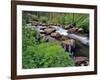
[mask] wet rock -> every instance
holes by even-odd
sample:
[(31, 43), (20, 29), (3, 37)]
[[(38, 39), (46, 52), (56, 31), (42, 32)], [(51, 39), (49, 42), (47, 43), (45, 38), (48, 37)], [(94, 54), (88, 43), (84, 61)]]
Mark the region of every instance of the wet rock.
[(46, 27), (44, 26), (39, 29), (42, 30), (46, 29)]
[(68, 33), (75, 33), (78, 29), (73, 27), (73, 28), (68, 29)]
[(65, 51), (70, 52), (72, 57), (74, 57), (76, 54), (75, 41), (74, 39), (69, 39), (61, 42), (61, 46), (63, 47)]
[(84, 29), (83, 28), (79, 28), (78, 30), (78, 34), (79, 33), (83, 34), (84, 33)]
[(65, 36), (62, 35), (61, 38), (62, 42), (63, 41), (70, 39), (69, 37)]
[(74, 59), (76, 66), (88, 66), (89, 65), (88, 58), (87, 57), (79, 56), (80, 57), (75, 57), (75, 61)]
[(63, 28), (68, 29), (75, 27), (71, 24), (69, 24)]
[(78, 31), (83, 31), (83, 28), (79, 28)]
[(44, 29), (44, 32), (47, 34), (52, 34), (50, 33), (57, 31), (53, 28), (48, 28)]
[(68, 45), (75, 45), (75, 40), (73, 39), (69, 39), (61, 42), (63, 43), (61, 44)]
[(48, 35), (47, 38), (49, 42), (56, 42), (58, 41), (54, 38)]
[(58, 38), (62, 36), (57, 32), (53, 32), (53, 34), (52, 32), (50, 36), (56, 38)]
[(45, 34), (45, 31), (41, 30), (40, 31), (39, 30), (40, 34)]

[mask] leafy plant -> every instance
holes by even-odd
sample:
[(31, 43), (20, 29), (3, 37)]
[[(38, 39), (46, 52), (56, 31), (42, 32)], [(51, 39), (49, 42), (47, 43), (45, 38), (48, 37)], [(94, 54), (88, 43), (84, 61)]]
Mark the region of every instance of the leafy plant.
[(70, 53), (64, 51), (64, 50), (59, 44), (54, 42), (55, 43), (51, 43), (49, 42), (47, 43), (41, 43), (38, 47), (37, 55), (38, 53), (38, 55), (43, 57), (43, 61), (44, 61), (45, 58), (46, 60), (46, 62), (42, 62), (44, 63), (41, 65), (44, 67), (63, 67), (67, 66), (65, 67), (69, 66), (73, 66), (74, 64), (73, 60), (69, 57)]
[(23, 34), (22, 49), (23, 47), (22, 54), (23, 52), (22, 57), (22, 62), (23, 68), (27, 69), (34, 68), (40, 68), (55, 67), (61, 67), (74, 66), (74, 62), (73, 61), (70, 57), (70, 55), (69, 57), (70, 53), (64, 51), (64, 50), (58, 43), (54, 42), (50, 43), (52, 42), (47, 42), (46, 39), (43, 39), (43, 41), (41, 37), (39, 41), (37, 37), (38, 33), (35, 29), (28, 26), (23, 26)]
[(43, 23), (46, 23), (48, 19), (48, 18), (44, 16), (40, 16), (39, 21)]
[(70, 53), (64, 52), (64, 51), (58, 43), (42, 43), (34, 47), (32, 46), (28, 46), (24, 54), (23, 55), (23, 68), (41, 68), (56, 67), (63, 67), (74, 66), (74, 64), (73, 60), (69, 57)]
[(26, 50), (27, 46), (32, 46), (30, 45), (35, 46), (36, 43), (37, 45), (37, 41), (38, 42), (36, 38), (37, 34), (37, 31), (33, 28), (28, 27), (30, 26), (23, 26), (22, 33), (22, 44), (23, 50)]

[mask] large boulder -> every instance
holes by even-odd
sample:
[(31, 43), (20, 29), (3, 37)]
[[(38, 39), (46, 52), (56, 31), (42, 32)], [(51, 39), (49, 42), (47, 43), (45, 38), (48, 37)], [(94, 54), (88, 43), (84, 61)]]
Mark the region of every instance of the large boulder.
[(48, 28), (44, 29), (44, 30), (46, 34), (52, 34), (50, 33), (57, 31), (53, 28)]
[(62, 36), (57, 32), (53, 32), (53, 34), (52, 32), (50, 36), (56, 38), (58, 38)]

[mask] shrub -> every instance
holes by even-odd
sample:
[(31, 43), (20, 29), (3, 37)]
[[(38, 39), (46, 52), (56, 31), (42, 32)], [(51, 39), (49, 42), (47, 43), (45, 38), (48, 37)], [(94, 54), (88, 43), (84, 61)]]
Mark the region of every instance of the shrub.
[(22, 33), (22, 44), (23, 50), (26, 50), (27, 46), (36, 46), (34, 45), (38, 43), (36, 42), (38, 42), (36, 38), (37, 34), (37, 31), (33, 28), (28, 27), (30, 26), (23, 26)]
[(26, 50), (23, 55), (23, 68), (41, 68), (56, 67), (63, 67), (74, 66), (74, 62), (73, 61), (69, 56), (70, 54), (66, 52), (64, 52), (64, 49), (57, 43), (52, 43), (46, 42), (48, 43), (41, 43), (41, 44), (34, 46), (36, 47), (32, 46), (28, 46)]
[(37, 39), (38, 33), (35, 29), (28, 26), (23, 26), (23, 30), (22, 34), (23, 34), (22, 38), (23, 36), (22, 41), (22, 50), (23, 48), (22, 53), (23, 53), (22, 56), (22, 64), (23, 68), (27, 69), (34, 68), (41, 68), (56, 67), (61, 67), (74, 66), (74, 64), (73, 60), (69, 57), (70, 53), (64, 51), (64, 50), (59, 43), (55, 42), (47, 42), (46, 39), (41, 40), (41, 37), (39, 41), (38, 37)]
[(40, 16), (39, 21), (43, 23), (46, 23), (48, 20), (48, 18), (44, 16)]
[(49, 42), (47, 43), (42, 43), (38, 46), (37, 55), (42, 56), (43, 59), (41, 59), (41, 63), (42, 63), (41, 67), (64, 67), (67, 66), (65, 67), (69, 66), (73, 66), (74, 64), (71, 58), (69, 57), (70, 53), (64, 51), (64, 50), (58, 43), (52, 42), (54, 43)]

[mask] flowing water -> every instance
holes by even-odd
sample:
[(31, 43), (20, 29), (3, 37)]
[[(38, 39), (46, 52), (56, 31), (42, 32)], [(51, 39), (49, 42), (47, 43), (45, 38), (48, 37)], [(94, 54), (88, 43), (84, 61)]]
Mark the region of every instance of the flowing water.
[[(57, 32), (61, 35), (67, 36), (73, 39), (75, 39), (76, 43), (77, 51), (76, 55), (78, 56), (82, 56), (89, 57), (89, 41), (88, 37), (85, 37), (77, 35), (73, 33), (68, 33), (68, 30), (63, 29), (62, 27), (56, 26), (51, 26), (56, 29), (56, 33)], [(47, 27), (45, 26), (36, 26), (37, 30), (40, 31), (42, 30), (40, 28)]]

